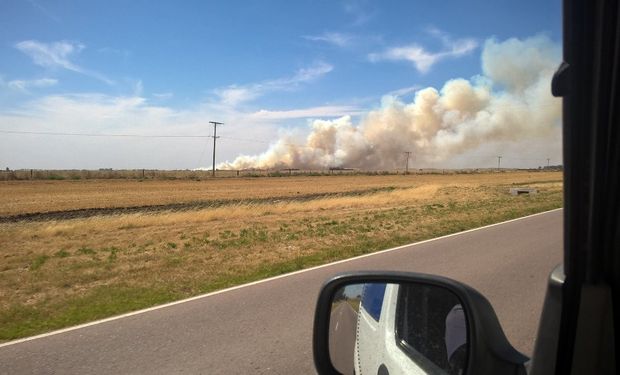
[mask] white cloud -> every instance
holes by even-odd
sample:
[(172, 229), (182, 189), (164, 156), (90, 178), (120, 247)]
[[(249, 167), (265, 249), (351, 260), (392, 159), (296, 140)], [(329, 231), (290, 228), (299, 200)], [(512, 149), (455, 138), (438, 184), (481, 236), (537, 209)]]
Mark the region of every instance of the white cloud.
[(48, 78), (40, 78), (42, 79), (24, 80), (13, 80), (8, 82), (7, 86), (12, 89), (24, 92), (28, 92), (28, 88), (43, 88), (53, 86), (58, 83), (58, 79)]
[(171, 92), (165, 92), (161, 93), (153, 93), (152, 95), (154, 98), (163, 100), (172, 98), (175, 95)]
[(134, 85), (133, 95), (136, 96), (142, 96), (144, 89), (143, 85), (142, 80), (138, 80)]
[[(113, 96), (98, 94), (75, 94), (71, 95), (50, 95), (29, 102), (19, 107), (0, 111), (0, 129), (26, 131), (60, 133), (172, 135), (186, 134), (206, 135), (210, 129), (204, 124), (210, 114), (197, 108), (188, 112), (150, 103), (145, 98), (133, 96)], [(0, 137), (0, 158), (13, 168), (98, 168), (102, 167), (125, 168), (187, 168), (196, 167), (200, 153), (204, 147), (205, 139), (174, 139), (115, 137), (72, 137), (33, 135), (8, 135)]]
[(395, 61), (400, 60), (406, 60), (410, 61), (415, 65), (416, 69), (422, 73), (426, 73), (437, 60), (437, 55), (427, 52), (423, 47), (413, 44), (408, 46), (391, 48), (381, 53), (373, 53), (369, 54), (370, 61), (375, 62), (386, 60), (391, 60)]
[(292, 78), (273, 81), (276, 86), (285, 86), (294, 85), (311, 81), (319, 78), (333, 70), (333, 66), (327, 63), (323, 62), (319, 62), (307, 68), (299, 69), (296, 73)]
[(332, 71), (334, 66), (324, 62), (318, 62), (309, 67), (300, 69), (292, 76), (278, 79), (270, 80), (252, 84), (244, 85), (231, 85), (214, 91), (219, 98), (222, 105), (234, 107), (239, 104), (253, 100), (263, 95), (268, 92), (292, 90), (301, 84), (310, 82), (319, 78)]
[(343, 105), (341, 106), (321, 106), (290, 110), (276, 111), (266, 110), (262, 109), (247, 116), (247, 120), (280, 120), (302, 118), (314, 118), (335, 117), (339, 117), (347, 115), (357, 115), (362, 113), (361, 109), (354, 106)]
[(344, 47), (349, 45), (353, 41), (353, 36), (349, 34), (334, 32), (324, 32), (323, 34), (317, 35), (304, 36), (304, 38), (308, 40), (315, 41), (323, 42), (334, 45), (340, 47)]
[(29, 3), (47, 17), (52, 20), (58, 23), (60, 23), (61, 22), (59, 18), (53, 13), (51, 12), (46, 8), (41, 5), (37, 2), (33, 0), (28, 0)]
[[(265, 149), (265, 141), (277, 139), (279, 127), (283, 121), (307, 118), (330, 118), (361, 113), (357, 107), (345, 105), (323, 106), (283, 110), (244, 111), (231, 108), (225, 108), (209, 102), (181, 109), (168, 105), (163, 105), (161, 101), (133, 95), (120, 96), (90, 93), (82, 94), (49, 95), (29, 101), (18, 107), (0, 108), (0, 129), (35, 132), (86, 134), (147, 135), (211, 135), (212, 129), (208, 120), (216, 120), (226, 123), (217, 133), (223, 137), (218, 141), (217, 160), (232, 160), (241, 153), (258, 153)], [(103, 167), (120, 168), (193, 168), (210, 165), (210, 153), (203, 150), (210, 150), (212, 140), (205, 138), (158, 138), (62, 136), (14, 134), (0, 136), (0, 160), (4, 160), (10, 168), (99, 168)], [(299, 75), (307, 77), (307, 73)]]
[(344, 12), (353, 17), (353, 26), (360, 26), (367, 23), (374, 15), (373, 13), (368, 11), (365, 1), (357, 0), (346, 0), (343, 6)]
[(369, 61), (375, 62), (387, 60), (390, 61), (410, 61), (420, 73), (427, 73), (436, 63), (443, 59), (463, 56), (475, 50), (478, 46), (478, 42), (474, 39), (468, 38), (453, 40), (446, 33), (434, 28), (427, 30), (427, 32), (441, 40), (444, 49), (437, 52), (431, 52), (415, 42), (407, 45), (392, 47), (382, 52), (368, 54)]
[(32, 58), (35, 64), (45, 67), (56, 67), (58, 66), (69, 70), (80, 71), (80, 68), (75, 65), (69, 60), (69, 56), (76, 51), (81, 51), (84, 47), (84, 45), (77, 43), (73, 43), (64, 41), (47, 44), (31, 40), (26, 40), (16, 44), (16, 48), (28, 55)]
[(219, 97), (221, 102), (225, 105), (234, 106), (244, 102), (250, 101), (258, 97), (264, 89), (261, 85), (253, 85), (245, 87), (238, 87), (234, 84), (223, 89), (216, 90), (216, 93)]
[(22, 52), (32, 58), (33, 62), (38, 65), (47, 68), (60, 68), (93, 77), (108, 84), (114, 84), (112, 81), (100, 73), (86, 69), (74, 63), (70, 59), (71, 55), (78, 53), (85, 48), (84, 44), (65, 41), (54, 42), (50, 43), (44, 43), (33, 40), (26, 40), (16, 44), (15, 47)]
[(419, 90), (424, 87), (418, 85), (412, 85), (414, 86), (405, 87), (391, 91), (386, 94), (388, 96), (401, 97), (415, 92)]

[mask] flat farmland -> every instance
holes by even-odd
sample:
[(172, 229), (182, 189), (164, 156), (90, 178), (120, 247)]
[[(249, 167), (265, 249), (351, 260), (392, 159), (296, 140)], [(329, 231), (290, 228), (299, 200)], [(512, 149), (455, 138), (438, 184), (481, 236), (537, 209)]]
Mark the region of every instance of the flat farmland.
[[(558, 172), (509, 172), (501, 173), (426, 175), (279, 177), (206, 179), (201, 181), (175, 180), (170, 181), (152, 180), (7, 181), (0, 184), (0, 340), (9, 340), (110, 316), (324, 263), (556, 208), (562, 207), (562, 174)], [(539, 190), (535, 195), (509, 195), (509, 188), (515, 186), (528, 186)]]
[[(0, 208), (0, 216), (5, 216), (29, 213), (96, 208), (110, 208), (158, 205), (169, 205), (183, 203), (189, 204), (203, 201), (224, 200), (252, 200), (270, 198), (278, 198), (357, 191), (365, 191), (390, 187), (408, 187), (411, 183), (399, 176), (337, 176), (333, 177), (321, 176), (320, 177), (226, 178), (196, 181), (190, 180), (100, 180), (68, 181), (9, 181), (0, 183), (0, 193), (3, 198)], [(420, 176), (421, 181), (429, 176)]]
[(513, 184), (521, 182), (527, 183), (536, 178), (561, 180), (561, 174), (557, 172), (547, 173), (514, 173), (482, 174), (416, 175), (354, 176), (283, 177), (241, 178), (225, 178), (199, 181), (187, 180), (94, 180), (9, 181), (0, 182), (0, 217), (30, 213), (98, 208), (112, 208), (156, 205), (191, 204), (205, 201), (224, 200), (253, 200), (269, 198), (287, 198), (301, 196), (355, 192), (361, 193), (396, 188), (409, 188), (414, 185), (462, 183), (467, 184)]

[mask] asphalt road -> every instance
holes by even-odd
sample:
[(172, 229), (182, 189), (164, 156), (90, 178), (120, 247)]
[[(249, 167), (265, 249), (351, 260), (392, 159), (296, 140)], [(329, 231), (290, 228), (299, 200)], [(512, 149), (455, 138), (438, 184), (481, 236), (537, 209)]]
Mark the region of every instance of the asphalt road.
[(27, 341), (0, 345), (0, 374), (115, 374), (119, 373), (152, 374), (188, 373), (231, 374), (270, 373), (279, 374), (314, 373), (311, 348), (313, 312), (319, 287), (327, 278), (339, 272), (357, 270), (392, 270), (424, 272), (442, 275), (467, 283), (481, 292), (490, 300), (509, 339), (516, 348), (526, 353), (531, 353), (545, 291), (547, 276), (554, 266), (562, 261), (562, 210), (556, 211), (439, 239), (266, 281), (182, 303)]
[(335, 368), (343, 374), (348, 375), (354, 374), (354, 354), (357, 323), (357, 314), (348, 302), (344, 301), (335, 305), (332, 309), (330, 320), (329, 335), (329, 343), (330, 357)]

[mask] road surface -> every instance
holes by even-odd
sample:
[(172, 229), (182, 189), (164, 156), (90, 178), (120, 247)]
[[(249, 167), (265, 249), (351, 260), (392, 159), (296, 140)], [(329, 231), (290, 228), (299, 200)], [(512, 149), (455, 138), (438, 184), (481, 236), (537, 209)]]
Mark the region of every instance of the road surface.
[(128, 374), (160, 374), (183, 373), (235, 374), (266, 373), (273, 374), (314, 373), (311, 348), (313, 313), (318, 292), (322, 283), (335, 273), (356, 270), (392, 270), (424, 272), (442, 275), (467, 283), (481, 292), (490, 300), (509, 339), (516, 348), (528, 354), (532, 352), (548, 274), (562, 260), (562, 210), (551, 212), (413, 245), (274, 279), (145, 312), (27, 341), (0, 345), (0, 374)]
[(329, 341), (330, 357), (335, 368), (343, 374), (348, 375), (354, 374), (354, 352), (356, 335), (357, 321), (357, 313), (348, 302), (343, 301), (336, 304), (332, 309), (330, 320), (329, 335)]

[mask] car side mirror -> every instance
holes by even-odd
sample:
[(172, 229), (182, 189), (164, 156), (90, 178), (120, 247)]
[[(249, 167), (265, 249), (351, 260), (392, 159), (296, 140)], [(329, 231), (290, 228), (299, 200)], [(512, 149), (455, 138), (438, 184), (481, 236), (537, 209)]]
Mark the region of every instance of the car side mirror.
[(337, 276), (328, 281), (321, 290), (315, 312), (313, 343), (314, 361), (318, 374), (402, 374), (415, 373), (458, 374), (497, 373), (506, 374), (526, 374), (525, 364), (529, 359), (510, 345), (488, 300), (479, 293), (467, 285), (442, 277), (413, 273), (360, 272)]

